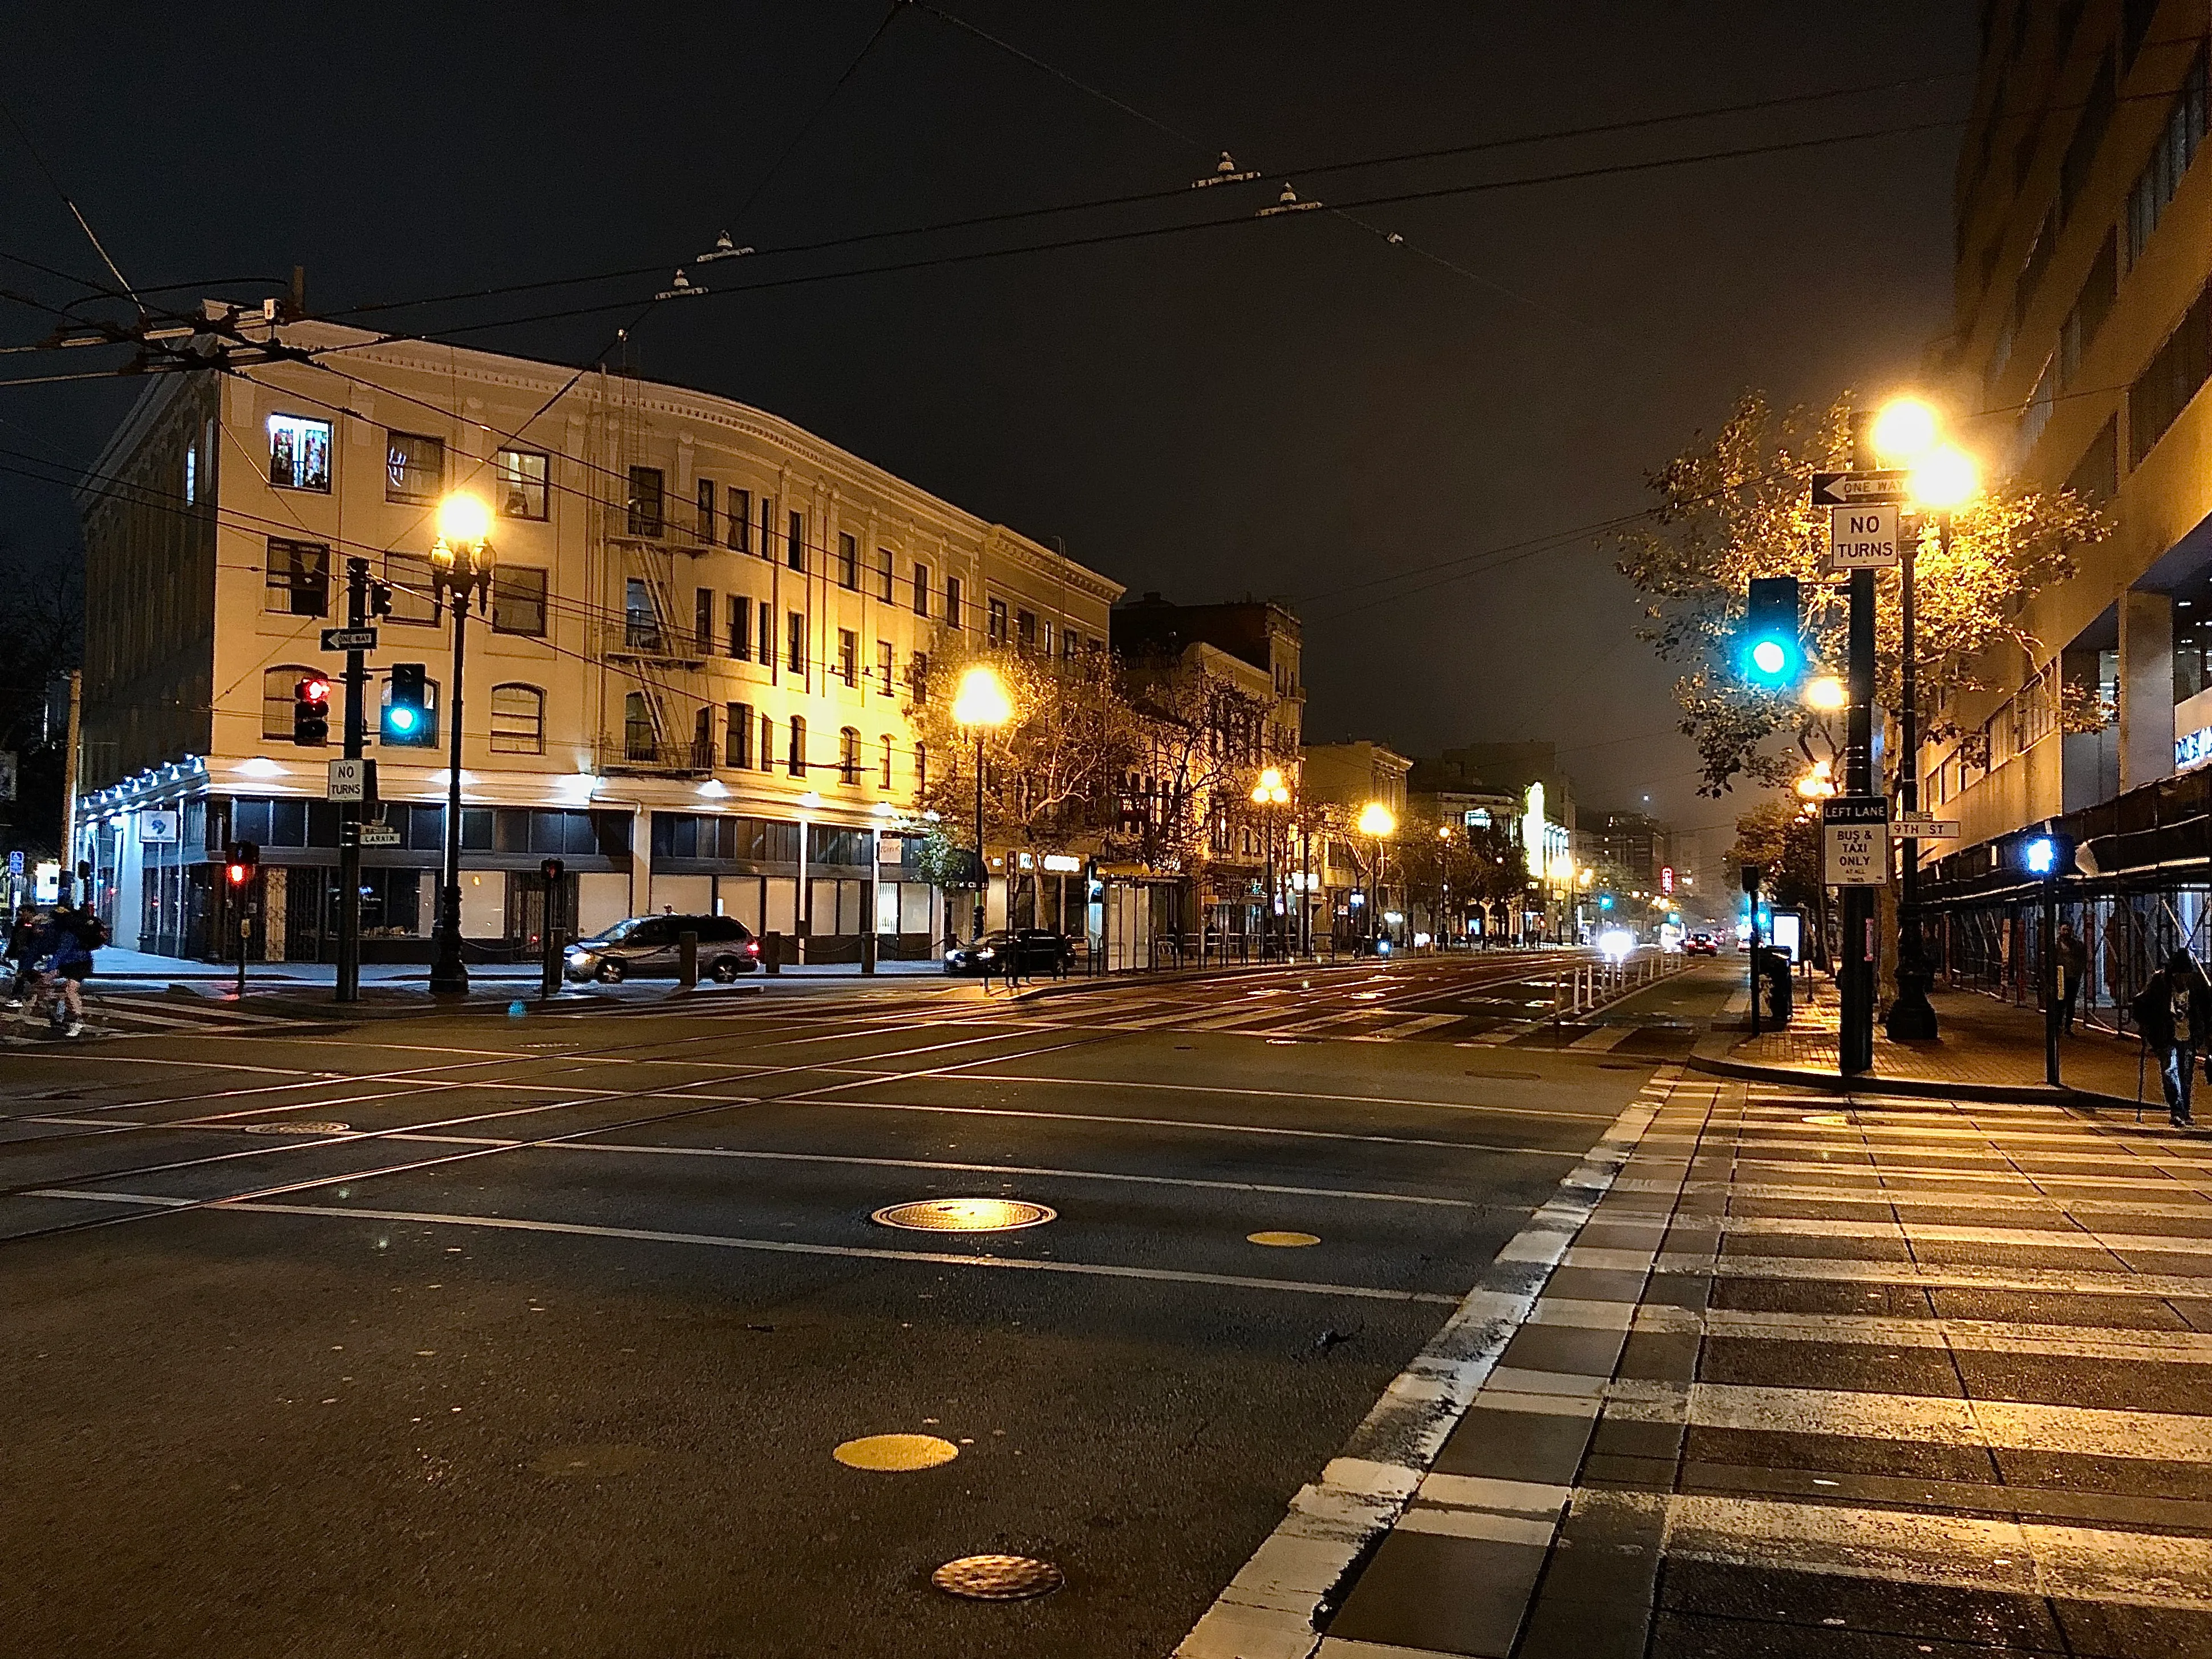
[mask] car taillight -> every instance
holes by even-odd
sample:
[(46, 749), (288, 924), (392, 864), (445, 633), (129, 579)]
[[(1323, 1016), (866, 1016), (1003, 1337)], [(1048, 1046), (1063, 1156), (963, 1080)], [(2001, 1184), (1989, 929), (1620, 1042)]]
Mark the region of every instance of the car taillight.
[(748, 955), (757, 956), (760, 952), (760, 946), (757, 940), (749, 940), (744, 948)]

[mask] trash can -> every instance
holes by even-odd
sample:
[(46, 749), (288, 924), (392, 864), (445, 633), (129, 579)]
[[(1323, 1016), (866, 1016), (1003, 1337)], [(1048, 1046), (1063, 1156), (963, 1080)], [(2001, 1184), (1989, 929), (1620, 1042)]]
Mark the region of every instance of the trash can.
[(1757, 954), (1756, 973), (1763, 1021), (1778, 1029), (1787, 1024), (1792, 1013), (1792, 963), (1789, 952), (1769, 946), (1761, 946)]

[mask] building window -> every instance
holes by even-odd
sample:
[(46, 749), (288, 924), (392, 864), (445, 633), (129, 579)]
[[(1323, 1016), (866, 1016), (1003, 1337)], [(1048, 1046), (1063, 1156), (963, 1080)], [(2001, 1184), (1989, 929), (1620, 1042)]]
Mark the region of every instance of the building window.
[(318, 617), (328, 614), (330, 551), (325, 544), (271, 538), (267, 544), (265, 610), (273, 613)]
[(918, 651), (912, 653), (909, 663), (908, 675), (915, 700), (920, 702), (927, 701), (929, 668), (929, 659), (927, 653)]
[(853, 535), (841, 532), (838, 537), (838, 578), (840, 586), (849, 591), (856, 591), (858, 585), (858, 567), (856, 538)]
[(789, 568), (803, 572), (807, 568), (805, 516), (801, 512), (791, 511), (787, 517), (787, 562)]
[(803, 716), (793, 715), (790, 720), (787, 770), (790, 776), (801, 777), (806, 775), (806, 723)]
[(501, 448), (495, 458), (501, 516), (521, 520), (543, 520), (549, 517), (550, 461), (544, 453)]
[(1073, 662), (1078, 653), (1079, 636), (1073, 629), (1064, 627), (1060, 633), (1060, 654), (1064, 662)]
[(2067, 480), (2064, 487), (2093, 503), (2102, 505), (2118, 493), (2118, 462), (2117, 415), (2108, 418)]
[(2139, 260), (2205, 135), (2207, 125), (2207, 59), (2201, 49), (2191, 64), (2149, 156), (2130, 191), (2124, 218), (2127, 263), (2130, 269)]
[(963, 583), (957, 576), (948, 576), (945, 585), (945, 621), (949, 628), (957, 631), (963, 627)]
[(2058, 385), (2062, 389), (2071, 385), (2078, 375), (2082, 360), (2113, 304), (2117, 291), (2118, 271), (2115, 235), (2109, 232), (2074, 304), (2061, 326), (2058, 355)]
[(930, 588), (930, 571), (927, 566), (917, 562), (914, 568), (912, 586), (912, 608), (914, 615), (926, 618), (929, 614)]
[(713, 708), (711, 704), (702, 704), (695, 712), (690, 763), (693, 769), (703, 771), (711, 770), (714, 763), (714, 749), (713, 726)]
[(629, 650), (657, 653), (660, 648), (660, 631), (650, 588), (642, 578), (628, 578), (625, 584), (624, 643)]
[(762, 665), (774, 667), (774, 648), (773, 611), (769, 600), (760, 600), (758, 604), (757, 650), (758, 660)]
[(544, 638), (547, 631), (548, 572), (542, 568), (501, 565), (495, 568), (491, 623), (495, 632)]
[(702, 587), (695, 590), (695, 619), (694, 634), (696, 653), (702, 658), (714, 653), (716, 594), (714, 589)]
[(893, 788), (894, 771), (894, 740), (892, 735), (886, 733), (882, 736), (880, 742), (880, 762), (879, 787), (886, 792)]
[(641, 690), (627, 693), (624, 699), (624, 757), (631, 762), (651, 763), (656, 759), (655, 723), (647, 694)]
[(438, 437), (388, 430), (386, 450), (386, 500), (422, 504), (436, 501), (443, 491), (445, 477), (445, 444)]
[(269, 481), (273, 487), (327, 493), (331, 490), (331, 426), (329, 422), (273, 413), (266, 421), (270, 446)]
[(391, 589), (391, 612), (387, 620), (396, 623), (434, 625), (438, 619), (434, 600), (434, 586), (431, 563), (426, 553), (392, 551), (386, 556), (385, 581)]
[(880, 696), (889, 696), (895, 694), (895, 650), (892, 642), (886, 641), (878, 641), (878, 689)]
[(914, 748), (915, 781), (915, 793), (918, 799), (926, 793), (927, 782), (927, 757), (926, 745), (918, 742)]
[(1008, 619), (1006, 604), (1001, 600), (992, 599), (987, 601), (987, 639), (988, 643), (994, 646), (1002, 646), (1008, 641)]
[(1039, 635), (1037, 615), (1027, 611), (1017, 612), (1016, 622), (1018, 640), (1020, 648), (1025, 652), (1033, 653), (1037, 649)]
[(499, 753), (541, 754), (544, 751), (544, 693), (539, 687), (513, 682), (493, 686), (490, 699), (490, 750)]
[(2112, 60), (2109, 52), (2101, 62), (2061, 163), (2057, 213), (2062, 223), (2070, 217), (2087, 182), (2115, 109), (2115, 88)]
[(183, 498), (187, 506), (198, 502), (198, 447), (196, 441), (185, 448), (184, 458)]
[(2185, 408), (2212, 370), (2212, 287), (2201, 290), (2181, 323), (2130, 390), (2130, 467), (2139, 465)]
[(1050, 619), (1043, 619), (1040, 623), (1037, 631), (1036, 648), (1041, 655), (1048, 658), (1052, 655), (1054, 642), (1054, 626)]
[(290, 740), (294, 733), (294, 717), (297, 687), (300, 680), (320, 674), (324, 671), (301, 665), (283, 665), (264, 671), (264, 687), (262, 735), (264, 738)]
[(849, 690), (857, 684), (857, 635), (853, 630), (840, 629), (838, 632), (838, 674)]
[(752, 545), (750, 519), (751, 505), (750, 492), (732, 487), (726, 491), (729, 547), (744, 554), (750, 552)]
[(665, 532), (665, 479), (661, 469), (635, 465), (629, 469), (629, 489), (627, 502), (627, 533), (634, 537), (659, 538)]
[(793, 673), (805, 675), (809, 669), (806, 619), (803, 613), (793, 611), (787, 614), (787, 668)]
[(732, 702), (726, 706), (726, 744), (725, 764), (729, 769), (750, 769), (753, 763), (751, 749), (753, 711), (750, 704)]
[(860, 763), (860, 735), (855, 727), (847, 726), (840, 730), (840, 781), (851, 787), (858, 784)]
[(715, 485), (713, 480), (701, 477), (696, 482), (696, 534), (698, 541), (703, 545), (714, 545), (716, 540), (717, 507)]
[(759, 732), (758, 761), (759, 769), (764, 772), (773, 772), (775, 769), (774, 740), (774, 721), (771, 716), (764, 713), (760, 716)]
[(878, 548), (878, 598), (885, 603), (894, 602), (896, 596), (895, 558), (892, 550), (887, 548)]
[(734, 659), (744, 660), (750, 656), (750, 629), (751, 601), (744, 595), (729, 595), (726, 605), (726, 655)]

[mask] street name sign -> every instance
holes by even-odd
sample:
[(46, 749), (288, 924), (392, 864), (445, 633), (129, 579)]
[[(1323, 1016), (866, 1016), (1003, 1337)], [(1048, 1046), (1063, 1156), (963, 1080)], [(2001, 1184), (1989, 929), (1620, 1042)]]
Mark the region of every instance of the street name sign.
[(375, 650), (378, 647), (379, 631), (374, 627), (358, 629), (330, 628), (320, 629), (320, 649), (326, 653)]
[(363, 758), (332, 758), (327, 763), (326, 799), (332, 802), (362, 802), (368, 799), (368, 787), (373, 762)]
[(1812, 504), (1817, 507), (1849, 507), (1902, 504), (1909, 500), (1909, 472), (1902, 468), (1841, 472), (1817, 472), (1812, 475)]
[(1960, 838), (1960, 822), (1941, 820), (1928, 813), (1900, 813), (1893, 822), (1893, 830), (1899, 837), (1922, 840), (1948, 840)]
[(1822, 802), (1825, 882), (1831, 886), (1886, 885), (1890, 874), (1888, 804), (1886, 798), (1875, 796), (1837, 796)]
[(374, 823), (364, 823), (359, 825), (359, 843), (362, 848), (377, 847), (398, 847), (400, 840), (398, 827), (394, 824)]
[(1899, 507), (1892, 504), (1832, 507), (1830, 546), (1823, 568), (1829, 573), (1897, 568), (1899, 563)]

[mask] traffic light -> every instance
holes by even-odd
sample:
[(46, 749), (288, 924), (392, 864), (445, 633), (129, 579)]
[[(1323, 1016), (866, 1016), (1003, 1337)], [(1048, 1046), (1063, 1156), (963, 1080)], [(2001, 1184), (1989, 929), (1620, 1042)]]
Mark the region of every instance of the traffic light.
[(436, 740), (434, 723), (428, 699), (425, 664), (395, 664), (391, 670), (387, 699), (383, 708), (380, 722), (380, 739), (386, 744), (401, 746), (434, 746)]
[(1614, 902), (1613, 897), (1610, 893), (1601, 895), (1599, 901), (1599, 908), (1602, 910), (1611, 910), (1613, 907)]
[(2052, 879), (2072, 872), (2074, 865), (2074, 845), (2070, 838), (2055, 832), (2041, 830), (2017, 844), (2018, 864), (2024, 873), (2039, 879)]
[(557, 858), (547, 858), (541, 862), (541, 871), (544, 878), (549, 885), (561, 882), (565, 870), (564, 861)]
[(1801, 631), (1799, 582), (1796, 577), (1755, 578), (1749, 581), (1745, 622), (1738, 641), (1738, 670), (1749, 684), (1763, 690), (1783, 690), (1794, 687), (1803, 676), (1805, 660)]
[(328, 721), (331, 686), (327, 678), (319, 674), (302, 678), (295, 683), (293, 738), (296, 745), (323, 746), (328, 742)]
[(258, 871), (258, 844), (250, 842), (237, 842), (225, 846), (226, 881), (233, 890), (240, 890), (250, 884)]

